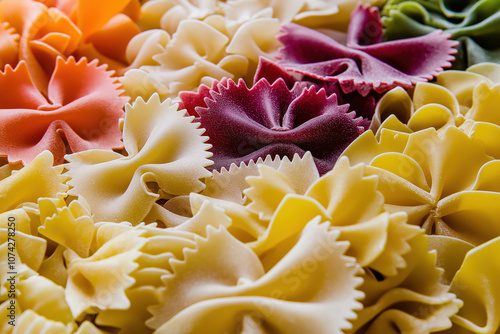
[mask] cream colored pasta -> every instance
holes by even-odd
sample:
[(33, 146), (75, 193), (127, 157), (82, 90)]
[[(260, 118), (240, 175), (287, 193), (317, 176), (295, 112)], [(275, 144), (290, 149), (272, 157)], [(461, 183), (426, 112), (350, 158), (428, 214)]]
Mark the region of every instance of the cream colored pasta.
[(181, 22), (177, 31), (173, 36), (172, 40), (167, 44), (163, 53), (154, 56), (155, 61), (159, 62), (159, 66), (143, 66), (139, 69), (130, 70), (120, 80), (129, 95), (133, 98), (140, 96), (147, 99), (156, 91), (163, 100), (168, 97), (175, 97), (180, 91), (195, 89), (201, 83), (211, 84), (214, 79), (219, 80), (225, 77), (238, 78), (245, 74), (248, 66), (248, 60), (240, 55), (226, 55), (225, 50), (229, 42), (229, 38), (205, 22), (189, 19)]
[(172, 104), (169, 99), (161, 104), (157, 94), (146, 102), (139, 98), (134, 104), (126, 107), (126, 115), (123, 133), (126, 156), (110, 151), (92, 150), (67, 156), (70, 163), (66, 166), (70, 171), (66, 174), (72, 178), (68, 183), (73, 187), (69, 192), (74, 195), (81, 195), (85, 197), (96, 221), (128, 221), (135, 224), (145, 221), (155, 221), (160, 218), (168, 226), (168, 212), (155, 202), (162, 197), (166, 198), (201, 191), (204, 186), (200, 179), (211, 174), (204, 168), (210, 163), (208, 149), (209, 145), (203, 143), (207, 138), (201, 136), (203, 130), (197, 128), (198, 124), (192, 123), (193, 117), (184, 117), (185, 110), (178, 111), (178, 104)]
[(137, 35), (128, 43), (126, 53), (127, 59), (130, 64), (127, 70), (139, 67), (145, 65), (155, 65), (158, 63), (154, 60), (154, 56), (164, 52), (166, 46), (171, 39), (170, 35), (166, 32), (160, 29), (155, 29), (146, 31)]
[(203, 19), (212, 14), (219, 12), (218, 8), (220, 1), (218, 0), (150, 0), (141, 7), (141, 18), (138, 23), (144, 30), (149, 30), (157, 28), (160, 28), (172, 35), (177, 31), (179, 25), (183, 20), (190, 19)]

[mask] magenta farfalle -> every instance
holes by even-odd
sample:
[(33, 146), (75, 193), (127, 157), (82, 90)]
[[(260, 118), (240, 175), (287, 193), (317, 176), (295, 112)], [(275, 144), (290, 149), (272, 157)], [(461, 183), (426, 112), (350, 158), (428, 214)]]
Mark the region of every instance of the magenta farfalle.
[(349, 112), (349, 105), (338, 105), (336, 94), (328, 96), (324, 89), (318, 90), (313, 86), (307, 89), (302, 83), (296, 83), (290, 90), (283, 79), (278, 79), (272, 85), (265, 79), (261, 79), (250, 90), (241, 79), (238, 84), (229, 79), (226, 84), (219, 83), (216, 90), (210, 91), (211, 98), (204, 98), (205, 107), (196, 107), (196, 112), (200, 117), (201, 126), (206, 129), (205, 135), (209, 136), (209, 143), (213, 145), (212, 151), (214, 164), (213, 168), (218, 170), (223, 167), (229, 168), (232, 163), (255, 161), (260, 157), (264, 158), (269, 154), (274, 157), (276, 155), (292, 158), (295, 153), (302, 155), (307, 151), (311, 152), (321, 174), (331, 169), (338, 157), (347, 146), (364, 131), (364, 119), (356, 117), (355, 112)]
[[(261, 57), (254, 79), (254, 83), (263, 78), (272, 83), (281, 78), (285, 81), (288, 87), (292, 88), (296, 82), (301, 82), (306, 87), (315, 86), (317, 90), (325, 89), (327, 96), (336, 94), (338, 99), (338, 104), (349, 104), (349, 111), (355, 111), (357, 116), (365, 118), (363, 125), (368, 130), (377, 102), (383, 94), (372, 91), (365, 96), (360, 95), (356, 90), (350, 93), (344, 93), (341, 89), (337, 81), (323, 81), (291, 72), (286, 72), (280, 65)], [(199, 87), (199, 92), (206, 92), (206, 88)]]
[(450, 62), (454, 60), (456, 41), (448, 40), (449, 36), (438, 30), (424, 36), (388, 42), (382, 42), (382, 26), (377, 9), (360, 5), (352, 12), (347, 37), (347, 45), (343, 45), (323, 33), (295, 24), (286, 24), (282, 26), (279, 40), (285, 45), (280, 50), (280, 63), (286, 70), (296, 72), (323, 81), (329, 81), (338, 82), (344, 93), (350, 93), (356, 90), (364, 97), (373, 90), (380, 94), (397, 86), (408, 88), (417, 82), (426, 81), (431, 79), (445, 68), (451, 66)]

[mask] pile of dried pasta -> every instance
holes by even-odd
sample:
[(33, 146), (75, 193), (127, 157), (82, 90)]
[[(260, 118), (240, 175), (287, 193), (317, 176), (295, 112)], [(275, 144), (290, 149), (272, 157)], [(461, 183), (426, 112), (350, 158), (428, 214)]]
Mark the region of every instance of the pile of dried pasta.
[(0, 333), (66, 333), (89, 334), (186, 333), (346, 333), (500, 333), (500, 29), (500, 1), (390, 0), (386, 1), (324, 0), (0, 0)]

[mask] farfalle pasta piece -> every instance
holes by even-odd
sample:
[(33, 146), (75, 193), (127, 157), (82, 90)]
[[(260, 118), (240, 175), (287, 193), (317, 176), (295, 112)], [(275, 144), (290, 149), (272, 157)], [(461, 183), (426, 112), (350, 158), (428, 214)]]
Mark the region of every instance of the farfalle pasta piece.
[(61, 57), (65, 59), (72, 55), (78, 58), (98, 59), (103, 63), (107, 63), (110, 68), (116, 70), (127, 66), (125, 53), (127, 45), (131, 38), (140, 32), (134, 21), (138, 18), (139, 6), (138, 0), (121, 0), (103, 3), (96, 1), (53, 1), (7, 0), (0, 3), (0, 20), (9, 24), (20, 37), (15, 61), (10, 65), (15, 66), (18, 61), (25, 61), (34, 84), (43, 94), (47, 94), (47, 85), (56, 64), (56, 58)]
[[(363, 296), (355, 289), (362, 282), (356, 275), (359, 269), (352, 258), (346, 257), (344, 253), (348, 244), (336, 241), (338, 233), (328, 231), (328, 225), (316, 219), (308, 224), (291, 250), (284, 255), (281, 261), (265, 273), (258, 257), (246, 246), (234, 238), (223, 228), (208, 228), (206, 238), (196, 238), (197, 246), (195, 250), (185, 250), (183, 261), (170, 261), (175, 271), (172, 275), (164, 277), (165, 287), (162, 291), (161, 304), (150, 309), (154, 316), (147, 323), (161, 333), (197, 333), (208, 327), (217, 332), (234, 331), (241, 333), (242, 327), (255, 325), (261, 332), (268, 328), (274, 328), (273, 332), (302, 333), (309, 331), (320, 332), (339, 332), (350, 327), (349, 320), (355, 317), (354, 311), (359, 305), (358, 299)], [(314, 256), (315, 252), (323, 252), (325, 256)]]
[(247, 163), (260, 157), (279, 155), (291, 157), (295, 154), (303, 155), (307, 151), (311, 151), (320, 172), (324, 173), (331, 169), (338, 156), (363, 130), (361, 118), (355, 118), (355, 112), (348, 112), (349, 107), (345, 105), (338, 105), (336, 95), (328, 97), (323, 89), (318, 91), (313, 87), (308, 89), (296, 84), (290, 91), (283, 80), (278, 80), (271, 85), (267, 80), (261, 79), (249, 90), (241, 79), (237, 85), (229, 79), (227, 87), (219, 85), (219, 93), (213, 93), (212, 98), (205, 100), (207, 107), (195, 109), (200, 116), (201, 126), (206, 129), (212, 149), (215, 171), (223, 167), (229, 168), (232, 163)]
[(4, 179), (0, 181), (0, 213), (14, 209), (18, 206), (25, 203), (36, 203), (39, 197), (47, 197), (56, 198), (64, 196), (69, 187), (65, 183), (67, 177), (61, 175), (63, 168), (59, 166), (53, 167), (53, 156), (49, 151), (44, 151), (23, 168)]
[[(72, 152), (77, 152), (93, 148), (110, 149), (123, 147), (119, 122), (124, 113), (122, 109), (128, 98), (122, 95), (119, 86), (103, 66), (98, 67), (96, 62), (87, 63), (85, 58), (76, 63), (73, 57), (65, 61), (59, 57), (48, 87), (47, 99), (34, 87), (26, 65), (23, 61), (14, 69), (7, 67), (5, 72), (0, 76), (0, 89), (9, 93), (0, 103), (0, 147), (0, 154), (6, 156), (10, 162), (22, 161), (25, 165), (43, 150), (50, 150), (53, 154), (56, 165), (62, 163), (67, 150), (66, 142)], [(79, 77), (78, 81), (73, 80), (75, 75)]]
[(397, 86), (410, 87), (417, 82), (425, 81), (430, 79), (445, 68), (450, 66), (454, 56), (456, 42), (447, 40), (449, 36), (437, 31), (425, 36), (390, 42), (382, 42), (382, 25), (379, 18), (377, 9), (360, 5), (352, 12), (348, 33), (347, 45), (343, 45), (324, 34), (295, 24), (287, 24), (282, 26), (282, 33), (278, 38), (285, 45), (280, 50), (280, 64), (288, 70), (297, 72), (324, 81), (338, 82), (345, 93), (349, 93), (357, 90), (361, 95), (365, 96), (373, 90), (379, 93), (384, 92)]
[(127, 233), (123, 233), (102, 245), (91, 257), (81, 258), (71, 251), (66, 251), (65, 255), (68, 271), (68, 281), (66, 287), (66, 299), (74, 319), (80, 318), (85, 313), (92, 314), (104, 309), (126, 309), (130, 306), (130, 302), (125, 294), (124, 290), (133, 285), (135, 280), (128, 275), (139, 266), (134, 262), (140, 255), (139, 249), (144, 245), (145, 239), (140, 237), (141, 232), (132, 230)]
[(181, 22), (180, 26), (170, 42), (166, 46), (164, 52), (155, 56), (154, 60), (158, 62), (158, 66), (143, 66), (138, 69), (130, 70), (120, 79), (129, 95), (134, 98), (140, 96), (146, 99), (156, 92), (164, 99), (168, 97), (175, 97), (180, 91), (195, 89), (201, 83), (211, 83), (214, 79), (219, 80), (225, 77), (240, 77), (247, 72), (248, 59), (240, 55), (226, 55), (225, 50), (229, 42), (229, 38), (205, 22), (189, 19)]
[(126, 291), (126, 296), (131, 302), (131, 307), (124, 311), (120, 310), (104, 310), (99, 313), (96, 318), (95, 323), (100, 326), (108, 326), (121, 329), (115, 333), (123, 334), (128, 333), (132, 334), (137, 333), (151, 333), (154, 331), (145, 325), (145, 321), (151, 317), (151, 314), (147, 311), (147, 307), (159, 304), (158, 292), (152, 286), (141, 286), (139, 287), (130, 289)]
[(30, 310), (27, 310), (21, 314), (17, 320), (16, 329), (16, 333), (19, 332), (31, 334), (39, 333), (42, 334), (58, 333), (65, 334), (71, 334), (73, 331), (73, 325), (67, 326), (60, 322), (50, 320), (44, 317), (39, 315), (35, 312)]
[(497, 105), (500, 101), (500, 65), (489, 63), (480, 63), (470, 67), (465, 71), (448, 71), (440, 74), (437, 78), (436, 83), (444, 87), (454, 94), (460, 105), (460, 111), (462, 115), (456, 116), (455, 124), (472, 138), (481, 140), (485, 144), (487, 154), (500, 159), (500, 151), (496, 143), (500, 137), (500, 118), (497, 109)]
[(204, 130), (198, 129), (199, 123), (192, 123), (193, 117), (184, 117), (185, 110), (178, 110), (178, 105), (168, 100), (161, 103), (156, 93), (148, 102), (138, 98), (133, 105), (127, 105), (123, 133), (123, 140), (127, 156), (110, 151), (92, 150), (66, 156), (70, 163), (65, 166), (71, 179), (67, 183), (73, 187), (68, 193), (75, 195), (82, 195), (87, 201), (96, 221), (128, 221), (135, 224), (145, 221), (161, 220), (168, 225), (167, 212), (157, 201), (161, 198), (167, 199), (172, 197), (201, 191), (205, 186), (199, 179), (211, 175), (204, 167), (210, 164), (209, 145), (204, 143), (207, 138), (202, 136)]
[[(160, 276), (170, 273), (162, 266), (174, 255), (167, 253), (167, 250), (174, 249), (179, 246), (178, 242), (180, 238), (177, 239), (159, 235), (152, 235), (146, 236), (147, 232), (141, 236), (145, 237), (145, 244), (141, 248), (139, 255), (135, 260), (138, 265), (136, 269), (128, 275), (134, 280), (134, 284), (124, 290), (125, 295), (130, 304), (128, 308), (107, 308), (99, 311), (95, 319), (94, 323), (101, 327), (113, 328), (117, 333), (152, 333), (151, 329), (145, 325), (145, 321), (151, 317), (151, 314), (147, 311), (147, 307), (159, 304), (159, 298), (158, 289), (161, 284)], [(114, 223), (109, 223), (102, 226), (98, 234), (102, 235), (107, 228), (113, 228), (109, 225), (117, 225)], [(127, 228), (121, 233), (129, 233)], [(112, 238), (116, 238), (119, 234), (115, 234)], [(167, 234), (166, 230), (162, 229), (165, 235)]]
[[(471, 138), (455, 127), (449, 126), (440, 135), (432, 128), (409, 134), (382, 128), (378, 142), (371, 131), (361, 136), (359, 142), (355, 142), (342, 154), (370, 165), (366, 170), (366, 175), (379, 175), (381, 179), (378, 188), (385, 196), (385, 207), (389, 212), (405, 211), (409, 214), (409, 223), (420, 225), (429, 233), (456, 237), (477, 245), (496, 237), (500, 234), (499, 226), (496, 222), (496, 202), (499, 198), (496, 171), (500, 164), (485, 153), (484, 145), (479, 141)], [(480, 217), (481, 225), (469, 224)], [(376, 144), (365, 145), (374, 141)]]
[(322, 28), (332, 29), (344, 32), (348, 30), (350, 15), (355, 9), (360, 2), (366, 4), (375, 5), (381, 1), (375, 0), (363, 0), (359, 1), (345, 0), (306, 0), (305, 5), (295, 17), (294, 22), (307, 27), (319, 29)]
[(452, 39), (459, 41), (457, 59), (452, 66), (457, 69), (464, 69), (474, 64), (487, 61), (500, 62), (500, 45), (498, 41), (500, 34), (496, 28), (500, 20), (500, 6), (496, 1), (486, 0), (453, 3), (439, 0), (431, 2), (419, 1), (391, 0), (386, 3), (383, 10), (384, 16), (385, 36), (390, 40), (398, 40), (404, 38), (419, 36), (427, 34), (437, 29), (442, 29), (445, 33), (450, 34)]
[(258, 166), (258, 174), (254, 176), (249, 176), (246, 180), (248, 187), (244, 191), (245, 196), (248, 198), (247, 209), (259, 215), (259, 219), (270, 220), (275, 211), (286, 194), (292, 193), (301, 194), (305, 194), (308, 188), (319, 179), (319, 174), (314, 165), (311, 165), (311, 154), (307, 151), (301, 160), (307, 163), (306, 166), (310, 173), (302, 173), (301, 166), (297, 166), (293, 164), (282, 166), (285, 168), (269, 168), (262, 166)]
[(38, 203), (41, 217), (42, 225), (38, 228), (38, 232), (45, 237), (71, 250), (81, 257), (86, 257), (88, 256), (95, 229), (93, 220), (91, 214), (81, 201), (75, 200), (70, 202), (68, 206), (58, 207), (56, 200), (46, 199), (39, 199)]
[(55, 283), (63, 287), (67, 287), (66, 286), (68, 275), (66, 265), (64, 258), (64, 251), (67, 249), (63, 246), (59, 245), (55, 249), (50, 256), (45, 256), (44, 262), (42, 262), (38, 271), (39, 274), (49, 279)]

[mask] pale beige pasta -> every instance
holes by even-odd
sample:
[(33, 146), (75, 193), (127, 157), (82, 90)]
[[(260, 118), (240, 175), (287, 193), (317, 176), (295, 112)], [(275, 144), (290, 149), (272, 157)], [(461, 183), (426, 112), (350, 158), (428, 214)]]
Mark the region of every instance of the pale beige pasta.
[(279, 33), (280, 22), (276, 19), (270, 18), (258, 18), (244, 23), (237, 29), (229, 44), (226, 49), (227, 54), (241, 55), (245, 57), (256, 65), (259, 61), (259, 57), (264, 57), (268, 59), (274, 59), (276, 51), (281, 44), (277, 40), (275, 36)]
[(181, 22), (186, 19), (203, 19), (210, 15), (220, 12), (220, 0), (150, 0), (141, 7), (141, 17), (138, 23), (142, 28), (144, 30), (156, 29), (160, 28), (172, 35), (176, 32), (180, 23)]
[(273, 17), (278, 19), (282, 23), (291, 22), (304, 6), (306, 2), (305, 0), (291, 0), (287, 1), (279, 0), (259, 0), (255, 1), (247, 0), (233, 0), (231, 1), (227, 1), (225, 5), (223, 5), (225, 16), (228, 20), (240, 23), (260, 17)]
[(67, 183), (74, 187), (68, 192), (73, 195), (82, 195), (87, 201), (96, 221), (112, 221), (117, 222), (126, 221), (137, 224), (143, 221), (153, 222), (158, 219), (168, 225), (168, 211), (155, 201), (160, 199), (202, 191), (204, 184), (198, 180), (211, 174), (204, 168), (209, 164), (209, 145), (204, 143), (207, 138), (202, 136), (203, 130), (198, 128), (199, 123), (192, 123), (193, 118), (184, 116), (185, 110), (177, 110), (178, 106), (169, 100), (161, 103), (157, 94), (147, 101), (138, 98), (132, 106), (127, 104), (123, 135), (123, 139), (127, 157), (111, 151), (91, 150), (67, 156), (70, 163), (65, 166), (70, 170), (67, 174), (72, 179)]
[(165, 51), (165, 48), (171, 39), (170, 35), (166, 32), (160, 29), (154, 29), (152, 30), (148, 30), (133, 37), (127, 46), (126, 54), (127, 60), (130, 64), (127, 69), (139, 68), (140, 66), (147, 65), (155, 65), (158, 63), (154, 60), (154, 56)]
[(120, 80), (128, 94), (133, 98), (140, 96), (148, 99), (153, 93), (157, 92), (163, 100), (168, 97), (175, 97), (180, 91), (196, 89), (202, 82), (211, 86), (212, 80), (219, 80), (225, 77), (237, 79), (247, 73), (248, 60), (240, 55), (230, 55), (224, 52), (230, 40), (226, 35), (202, 21), (188, 19), (181, 22), (178, 29), (162, 53), (155, 55), (154, 60), (160, 65), (152, 66), (143, 66), (138, 69), (129, 70)]
[[(350, 14), (354, 9), (358, 2), (350, 0), (260, 0), (256, 1), (250, 0), (233, 0), (226, 2), (226, 5), (222, 7), (227, 18), (239, 22), (253, 18), (267, 16), (271, 16), (278, 19), (282, 23), (294, 22), (312, 28), (327, 28), (347, 32)], [(376, 1), (363, 0), (364, 3), (376, 4)]]

